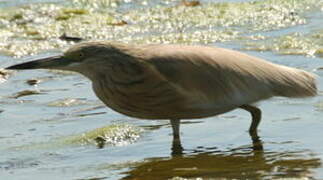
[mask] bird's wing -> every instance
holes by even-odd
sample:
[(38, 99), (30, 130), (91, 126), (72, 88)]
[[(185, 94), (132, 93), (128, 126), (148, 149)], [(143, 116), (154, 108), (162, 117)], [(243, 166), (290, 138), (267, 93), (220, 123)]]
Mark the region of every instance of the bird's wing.
[(259, 100), (268, 98), (272, 96), (269, 85), (266, 81), (266, 69), (271, 68), (275, 65), (251, 56), (234, 51), (218, 48), (195, 46), (173, 46), (169, 45), (164, 47), (159, 46), (151, 47), (149, 51), (150, 57), (148, 61), (162, 76), (182, 93), (186, 97), (191, 99), (192, 106), (219, 106), (219, 108), (237, 107), (244, 104), (254, 103)]

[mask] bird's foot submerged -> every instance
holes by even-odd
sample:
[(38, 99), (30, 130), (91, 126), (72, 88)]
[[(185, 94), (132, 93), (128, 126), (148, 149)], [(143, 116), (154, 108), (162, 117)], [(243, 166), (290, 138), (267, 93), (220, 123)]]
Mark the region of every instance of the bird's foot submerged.
[(171, 154), (173, 156), (179, 156), (183, 154), (183, 150), (184, 150), (181, 144), (181, 143), (180, 139), (173, 139), (171, 151), (172, 151)]

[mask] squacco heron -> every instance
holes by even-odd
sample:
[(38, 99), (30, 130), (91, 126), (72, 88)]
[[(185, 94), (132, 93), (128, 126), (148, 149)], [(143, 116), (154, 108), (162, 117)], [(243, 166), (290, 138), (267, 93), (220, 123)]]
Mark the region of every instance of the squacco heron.
[(317, 92), (314, 75), (305, 71), (276, 64), (242, 53), (228, 49), (202, 46), (170, 45), (131, 45), (101, 41), (103, 42), (86, 42), (74, 45), (61, 55), (37, 60), (8, 67), (7, 69), (21, 70), (26, 69), (53, 69), (73, 71), (80, 73), (92, 81), (94, 92), (108, 107), (122, 114), (132, 117), (144, 119), (169, 119), (173, 130), (173, 140), (180, 143), (180, 120), (202, 118), (218, 115), (238, 108), (248, 111), (252, 117), (249, 133), (253, 139), (258, 139), (257, 128), (261, 120), (261, 110), (252, 104), (275, 96), (292, 97), (302, 97), (315, 96)]

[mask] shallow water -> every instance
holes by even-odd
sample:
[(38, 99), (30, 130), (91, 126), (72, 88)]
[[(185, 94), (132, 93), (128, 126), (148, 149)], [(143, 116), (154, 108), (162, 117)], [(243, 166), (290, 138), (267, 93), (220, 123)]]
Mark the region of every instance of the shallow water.
[[(78, 74), (40, 70), (36, 71), (20, 71), (8, 75), (7, 80), (0, 81), (0, 179), (148, 179), (277, 179), (284, 178), (307, 179), (323, 179), (322, 161), (323, 157), (322, 132), (323, 123), (322, 119), (323, 111), (322, 82), (323, 70), (317, 69), (323, 66), (318, 51), (323, 45), (319, 35), (322, 30), (323, 6), (319, 4), (318, 10), (307, 10), (299, 19), (305, 18), (306, 22), (298, 24), (285, 23), (282, 27), (278, 24), (272, 24), (272, 29), (256, 17), (251, 25), (237, 22), (224, 15), (228, 23), (225, 31), (239, 32), (235, 34), (227, 34), (220, 31), (215, 35), (206, 30), (202, 22), (184, 20), (190, 27), (184, 28), (184, 33), (202, 30), (205, 35), (188, 36), (177, 40), (171, 39), (179, 33), (170, 31), (174, 36), (162, 34), (162, 30), (168, 29), (165, 24), (174, 22), (170, 20), (158, 27), (154, 21), (147, 17), (147, 25), (141, 27), (130, 24), (125, 27), (110, 27), (115, 37), (102, 35), (107, 29), (97, 32), (81, 29), (77, 32), (67, 28), (72, 35), (86, 35), (90, 39), (98, 38), (127, 41), (134, 41), (144, 43), (163, 41), (179, 43), (207, 44), (240, 50), (273, 62), (303, 69), (316, 73), (320, 92), (317, 97), (305, 99), (274, 98), (258, 104), (263, 112), (263, 119), (259, 129), (263, 150), (255, 150), (247, 131), (250, 121), (250, 115), (243, 111), (237, 110), (215, 117), (197, 120), (186, 120), (182, 122), (181, 128), (182, 144), (184, 148), (184, 154), (179, 156), (171, 156), (172, 138), (169, 121), (156, 121), (138, 120), (121, 115), (105, 107), (94, 95), (90, 81)], [(0, 39), (0, 52), (0, 67), (5, 67), (16, 63), (54, 54), (60, 51), (52, 47), (68, 47), (71, 43), (56, 41), (54, 35), (49, 36), (42, 23), (29, 24), (25, 27), (42, 28), (39, 33), (44, 39), (36, 40), (30, 35), (7, 35), (7, 31), (17, 33), (15, 26), (18, 22), (5, 20), (7, 16), (0, 16), (0, 29), (0, 37), (6, 37), (6, 41)], [(128, 3), (122, 2), (116, 7), (111, 7), (127, 13), (128, 18), (138, 18), (134, 23), (142, 23), (146, 20), (139, 10), (143, 4), (153, 9), (141, 11), (157, 18), (158, 12), (167, 12), (156, 7), (173, 7), (179, 1), (146, 1), (129, 1)], [(3, 13), (6, 7), (19, 8), (31, 1), (0, 1), (0, 7)], [(284, 40), (291, 46), (282, 46), (279, 40), (287, 36), (293, 36), (294, 32), (304, 33), (292, 41)], [(16, 48), (26, 41), (33, 45), (30, 49)], [(235, 13), (239, 14), (243, 8), (238, 4), (229, 4), (231, 10), (237, 5)], [(106, 145), (95, 140), (96, 136), (111, 140)], [(221, 29), (221, 17), (214, 22), (220, 27), (207, 27), (211, 29)], [(218, 1), (202, 1), (202, 8), (207, 3), (215, 6)], [(45, 1), (54, 3), (59, 8), (64, 1)], [(48, 42), (48, 47), (41, 49), (39, 43)], [(56, 26), (65, 27), (63, 22), (53, 22)], [(35, 85), (29, 85), (30, 79), (39, 83)], [(47, 30), (59, 35), (62, 31)], [(300, 47), (310, 47), (314, 49), (300, 49)], [(261, 29), (255, 29), (257, 24), (261, 25)], [(316, 41), (311, 41), (317, 32)], [(195, 41), (206, 37), (205, 41)], [(11, 56), (21, 56), (24, 58), (15, 58)], [(7, 22), (14, 26), (7, 26)], [(262, 1), (270, 3), (274, 1)], [(40, 1), (32, 1), (36, 4)], [(70, 23), (78, 23), (71, 20)], [(250, 49), (257, 51), (246, 51)]]

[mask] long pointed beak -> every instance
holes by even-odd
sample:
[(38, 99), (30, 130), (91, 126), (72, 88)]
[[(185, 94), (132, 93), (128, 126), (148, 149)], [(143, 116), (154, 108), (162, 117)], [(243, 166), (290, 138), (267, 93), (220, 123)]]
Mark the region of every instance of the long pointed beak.
[(12, 70), (18, 70), (37, 69), (60, 69), (69, 64), (69, 61), (63, 58), (63, 56), (52, 56), (54, 57), (49, 57), (35, 60), (24, 63), (19, 64), (8, 67), (5, 69)]

